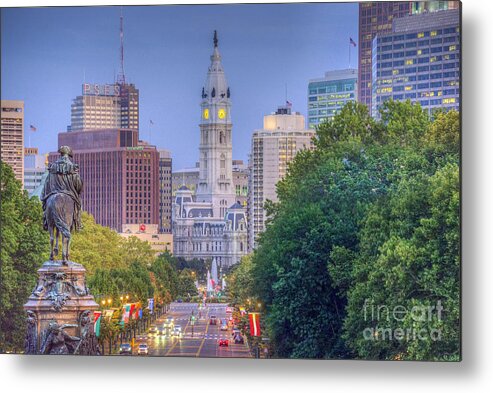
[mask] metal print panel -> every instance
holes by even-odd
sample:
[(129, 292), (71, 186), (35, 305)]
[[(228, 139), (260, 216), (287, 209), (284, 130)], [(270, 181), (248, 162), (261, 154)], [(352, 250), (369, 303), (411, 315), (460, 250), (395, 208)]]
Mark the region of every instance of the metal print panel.
[(450, 361), (461, 361), (460, 270), (461, 4), (456, 1), (413, 2), (307, 3), (238, 5), (1, 8), (1, 219), (0, 352), (33, 355), (145, 356)]

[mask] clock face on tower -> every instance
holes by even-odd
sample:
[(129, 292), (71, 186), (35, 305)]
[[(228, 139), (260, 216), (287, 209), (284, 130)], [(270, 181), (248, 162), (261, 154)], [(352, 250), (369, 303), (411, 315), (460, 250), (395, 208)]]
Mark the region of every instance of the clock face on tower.
[(209, 118), (209, 108), (208, 110), (207, 108), (203, 110), (203, 118), (206, 120), (210, 119)]
[(226, 113), (225, 109), (222, 108), (218, 110), (218, 118), (220, 119), (224, 119), (226, 117)]

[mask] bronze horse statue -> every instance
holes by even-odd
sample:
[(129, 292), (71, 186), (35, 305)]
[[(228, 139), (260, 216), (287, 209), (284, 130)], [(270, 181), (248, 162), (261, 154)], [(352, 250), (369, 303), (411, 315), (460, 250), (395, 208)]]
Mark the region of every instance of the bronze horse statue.
[(79, 174), (79, 166), (71, 162), (72, 154), (72, 150), (67, 146), (62, 146), (58, 151), (62, 156), (48, 166), (48, 174), (45, 180), (41, 195), (41, 199), (43, 206), (43, 218), (44, 228), (50, 233), (50, 260), (54, 260), (59, 251), (59, 238), (61, 233), (62, 241), (62, 262), (65, 266), (69, 258), (69, 250), (72, 230), (78, 230), (82, 227), (81, 222), (81, 209), (80, 194), (82, 190), (82, 181)]

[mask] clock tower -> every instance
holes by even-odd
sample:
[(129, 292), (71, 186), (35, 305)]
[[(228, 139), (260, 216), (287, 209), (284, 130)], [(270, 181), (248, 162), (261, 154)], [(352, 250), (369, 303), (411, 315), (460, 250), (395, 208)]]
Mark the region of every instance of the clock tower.
[(232, 135), (230, 90), (225, 76), (218, 47), (217, 31), (214, 31), (214, 48), (211, 57), (211, 64), (208, 70), (206, 82), (202, 92), (200, 130), (201, 134), (199, 152), (200, 156), (199, 160), (200, 170), (196, 198), (197, 202), (212, 202), (214, 217), (224, 217), (227, 209), (235, 203), (235, 191), (233, 186), (232, 169)]

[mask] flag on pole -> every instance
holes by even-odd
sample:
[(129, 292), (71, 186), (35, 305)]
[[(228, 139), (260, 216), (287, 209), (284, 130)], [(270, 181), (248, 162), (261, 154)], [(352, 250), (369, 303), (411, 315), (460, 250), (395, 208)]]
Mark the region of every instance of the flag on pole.
[(286, 100), (286, 105), (290, 107), (291, 105), (292, 107), (292, 103), (290, 101)]
[(94, 311), (94, 331), (96, 335), (96, 337), (99, 337), (100, 335), (101, 315), (103, 313), (100, 311)]
[(260, 326), (260, 322), (259, 313), (249, 313), (250, 332), (251, 336), (261, 336)]
[(150, 124), (153, 125), (154, 125), (154, 123), (151, 119), (150, 121)]
[(35, 126), (31, 125), (30, 126), (30, 130), (34, 132), (38, 130), (37, 129)]
[(355, 41), (350, 37), (350, 44), (354, 46), (352, 47), (356, 47), (357, 45)]

